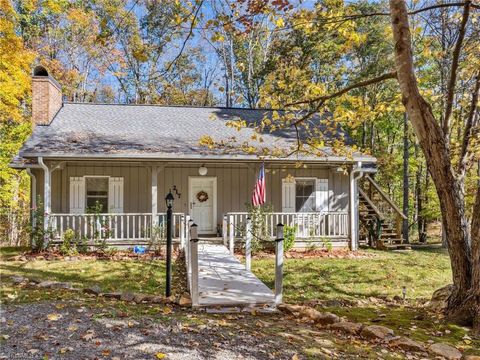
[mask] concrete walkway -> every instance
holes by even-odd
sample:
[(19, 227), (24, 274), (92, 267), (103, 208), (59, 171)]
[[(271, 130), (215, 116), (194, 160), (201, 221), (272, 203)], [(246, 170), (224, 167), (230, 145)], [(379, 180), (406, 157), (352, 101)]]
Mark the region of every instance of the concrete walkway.
[(224, 245), (210, 244), (203, 244), (200, 242), (198, 247), (199, 263), (199, 306), (261, 306), (263, 305), (274, 306), (274, 295), (272, 291), (252, 273), (245, 270), (245, 265), (232, 256)]

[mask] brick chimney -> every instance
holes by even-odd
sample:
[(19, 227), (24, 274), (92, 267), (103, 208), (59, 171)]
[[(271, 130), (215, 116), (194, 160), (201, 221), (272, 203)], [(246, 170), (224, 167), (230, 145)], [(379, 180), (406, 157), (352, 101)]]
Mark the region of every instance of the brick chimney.
[(49, 75), (47, 70), (42, 66), (36, 66), (33, 72), (32, 83), (32, 120), (35, 125), (48, 125), (63, 105), (61, 87), (55, 79)]

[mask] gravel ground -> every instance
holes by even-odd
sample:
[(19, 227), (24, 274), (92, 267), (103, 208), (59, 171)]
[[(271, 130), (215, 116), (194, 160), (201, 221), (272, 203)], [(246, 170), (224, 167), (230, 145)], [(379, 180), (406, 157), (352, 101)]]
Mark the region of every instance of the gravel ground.
[[(0, 313), (0, 359), (172, 359), (296, 359), (295, 354), (300, 353), (300, 345), (290, 342), (284, 337), (255, 330), (262, 317), (244, 316), (241, 320), (227, 321), (228, 315), (217, 317), (202, 315), (202, 321), (197, 321), (195, 313), (184, 313), (173, 316), (146, 316), (135, 318), (116, 316), (112, 317), (108, 309), (90, 309), (75, 301), (57, 302), (2, 306)], [(265, 328), (273, 315), (269, 315), (263, 323)]]

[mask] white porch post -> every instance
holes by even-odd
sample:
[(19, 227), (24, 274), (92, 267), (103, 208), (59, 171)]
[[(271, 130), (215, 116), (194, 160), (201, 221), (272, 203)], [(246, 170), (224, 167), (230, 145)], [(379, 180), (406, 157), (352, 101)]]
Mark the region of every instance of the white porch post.
[(233, 257), (234, 253), (234, 238), (235, 234), (234, 227), (234, 217), (235, 216), (231, 215), (229, 217), (229, 247), (230, 253)]
[(358, 178), (362, 175), (362, 172), (358, 172), (358, 169), (362, 167), (360, 162), (354, 165), (350, 171), (349, 182), (349, 212), (350, 232), (349, 230), (350, 238), (350, 250), (354, 251), (358, 250), (359, 233), (358, 222), (359, 213), (358, 212), (358, 201), (357, 182)]
[(151, 198), (152, 204), (151, 208), (152, 216), (152, 226), (157, 226), (158, 224), (158, 219), (157, 215), (158, 211), (158, 203), (157, 205), (158, 199), (158, 167), (156, 166), (152, 166), (151, 169)]
[(45, 234), (44, 242), (44, 246), (48, 245), (49, 239), (48, 233), (49, 227), (49, 219), (51, 211), (51, 172), (47, 165), (43, 162), (43, 157), (38, 157), (38, 161), (44, 172), (44, 223), (43, 225)]
[[(29, 176), (30, 176), (31, 180), (31, 207), (32, 209), (36, 209), (37, 204), (36, 201), (37, 201), (36, 196), (37, 198), (36, 191), (36, 177), (32, 172), (30, 168), (27, 168), (26, 171)], [(31, 219), (30, 219), (32, 227), (35, 227), (36, 221), (35, 217), (34, 216), (33, 210), (30, 213)]]

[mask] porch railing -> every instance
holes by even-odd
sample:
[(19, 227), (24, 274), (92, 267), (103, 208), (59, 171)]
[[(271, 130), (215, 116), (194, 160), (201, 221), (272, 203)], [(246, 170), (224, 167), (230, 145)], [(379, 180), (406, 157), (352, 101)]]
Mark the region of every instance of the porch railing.
[[(304, 213), (289, 212), (285, 213), (272, 213), (266, 214), (263, 223), (266, 228), (266, 233), (272, 238), (276, 236), (276, 225), (280, 223), (296, 228), (296, 237), (305, 239), (322, 238), (345, 238), (349, 236), (349, 230), (348, 226), (349, 220), (348, 212), (318, 212)], [(230, 212), (225, 215), (224, 228), (224, 237), (229, 238), (233, 229), (235, 238), (244, 238), (248, 214), (247, 212)]]
[[(166, 214), (162, 213), (156, 214), (154, 219), (151, 213), (120, 213), (98, 214), (83, 214), (49, 214), (49, 225), (53, 233), (54, 239), (60, 240), (67, 229), (72, 229), (75, 233), (77, 237), (91, 239), (98, 238), (108, 240), (136, 240), (147, 241), (151, 239), (153, 235), (163, 238), (166, 236)], [(181, 237), (181, 217), (185, 214), (181, 213), (173, 213), (173, 221), (174, 237), (178, 238)]]

